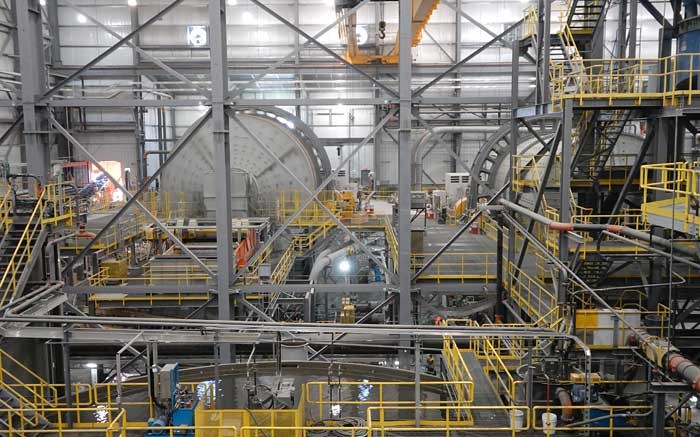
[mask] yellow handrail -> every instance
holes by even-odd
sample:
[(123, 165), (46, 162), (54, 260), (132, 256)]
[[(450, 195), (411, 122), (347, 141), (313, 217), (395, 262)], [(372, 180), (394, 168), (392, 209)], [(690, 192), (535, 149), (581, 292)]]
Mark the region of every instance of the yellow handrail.
[(12, 191), (8, 189), (5, 193), (0, 204), (0, 228), (1, 230), (0, 235), (6, 233), (12, 220), (10, 216), (12, 205)]
[(32, 240), (39, 237), (39, 234), (43, 229), (42, 219), (44, 211), (44, 190), (39, 197), (32, 213), (18, 242), (10, 260), (0, 281), (0, 288), (3, 294), (0, 302), (0, 306), (6, 305), (8, 297), (14, 298), (17, 292), (17, 287), (21, 274), (20, 267), (31, 258), (33, 247)]

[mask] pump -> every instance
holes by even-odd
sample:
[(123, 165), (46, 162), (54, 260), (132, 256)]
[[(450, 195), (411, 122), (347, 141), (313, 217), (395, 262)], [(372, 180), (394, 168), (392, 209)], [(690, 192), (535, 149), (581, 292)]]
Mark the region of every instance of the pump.
[(159, 427), (186, 427), (172, 432), (179, 437), (193, 437), (194, 414), (198, 401), (195, 397), (179, 384), (179, 363), (165, 365), (159, 369), (154, 367), (152, 391), (153, 400), (160, 411), (160, 416), (148, 419), (148, 426), (154, 428), (147, 433), (149, 437), (166, 435), (170, 432)]

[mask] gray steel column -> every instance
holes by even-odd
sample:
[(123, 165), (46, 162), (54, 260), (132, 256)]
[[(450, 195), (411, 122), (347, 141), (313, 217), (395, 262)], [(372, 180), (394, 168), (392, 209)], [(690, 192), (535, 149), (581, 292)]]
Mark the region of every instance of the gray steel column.
[[(462, 0), (457, 0), (456, 2), (455, 21), (455, 36), (454, 61), (461, 59), (461, 49), (462, 33), (461, 24), (462, 16), (459, 11), (462, 11)], [(463, 142), (463, 138), (462, 133), (454, 133), (452, 139), (452, 149), (455, 155), (460, 156)], [(458, 68), (455, 73), (455, 80), (454, 85), (455, 87), (453, 95), (457, 97), (461, 96), (461, 72)], [(455, 112), (454, 115), (455, 120), (454, 125), (460, 125), (459, 119), (461, 118), (460, 105), (454, 105)], [(451, 156), (450, 165), (450, 172), (457, 172), (457, 159), (453, 156)]]
[(17, 34), (19, 45), (19, 62), (22, 81), (22, 105), (24, 120), (24, 130), (25, 154), (27, 166), (27, 172), (40, 177), (43, 182), (47, 182), (49, 175), (49, 149), (47, 141), (48, 136), (38, 133), (47, 131), (47, 110), (36, 106), (37, 96), (43, 95), (47, 88), (47, 76), (44, 57), (42, 27), (42, 19), (38, 0), (27, 0), (16, 3), (17, 27)]
[(653, 428), (650, 436), (657, 437), (663, 437), (665, 434), (665, 421), (666, 413), (665, 406), (666, 394), (663, 392), (654, 392), (653, 395)]
[(543, 39), (541, 64), (542, 62), (542, 102), (538, 102), (545, 106), (550, 102), (550, 90), (549, 86), (550, 80), (550, 46), (551, 38), (550, 40), (551, 30), (551, 6), (552, 2), (549, 0), (545, 0), (544, 3)]
[(616, 36), (617, 40), (616, 48), (615, 46), (614, 49), (613, 57), (619, 58), (623, 58), (625, 55), (627, 44), (627, 0), (620, 0), (618, 6), (618, 27)]
[(58, 2), (54, 1), (46, 3), (46, 9), (47, 21), (49, 25), (51, 40), (51, 64), (54, 66), (62, 65), (60, 46), (60, 40), (58, 16)]
[[(559, 221), (565, 223), (571, 222), (572, 216), (571, 210), (570, 193), (572, 150), (571, 134), (573, 127), (573, 100), (567, 99), (564, 103), (562, 119), (562, 134), (560, 158), (561, 160), (561, 169), (559, 199), (560, 203), (559, 208)], [(559, 260), (568, 265), (569, 251), (569, 240), (566, 232), (559, 232)], [(558, 302), (561, 304), (566, 302), (567, 296), (566, 272), (559, 270), (558, 287)]]
[(628, 45), (628, 58), (636, 58), (637, 32), (638, 0), (628, 0), (629, 12), (629, 22)]
[[(210, 51), (211, 63), (213, 139), (215, 146), (215, 168), (216, 190), (217, 272), (218, 316), (220, 320), (230, 320), (231, 316), (230, 297), (230, 287), (233, 277), (232, 219), (231, 210), (230, 152), (228, 130), (228, 117), (225, 111), (224, 100), (228, 92), (226, 40), (226, 6), (224, 0), (209, 0), (210, 35)], [(219, 354), (219, 361), (225, 363), (231, 361), (231, 344), (221, 343), (218, 348)]]
[[(512, 65), (511, 88), (511, 111), (510, 134), (509, 138), (510, 144), (510, 152), (509, 157), (511, 170), (514, 166), (514, 157), (517, 153), (517, 148), (519, 133), (519, 121), (517, 117), (517, 109), (519, 105), (519, 100), (518, 96), (519, 90), (519, 64), (520, 42), (516, 39), (512, 44)], [(516, 261), (515, 257), (516, 233), (514, 227), (508, 226), (508, 251), (507, 249), (508, 262), (505, 266), (506, 278), (508, 278), (508, 272), (510, 268), (510, 264)], [(513, 202), (517, 202), (517, 194), (513, 191), (512, 178), (512, 171), (508, 175), (509, 186), (508, 199)]]
[(399, 7), (399, 138), (399, 161), (398, 165), (399, 187), (398, 193), (399, 211), (398, 227), (399, 275), (399, 288), (400, 292), (399, 307), (399, 323), (403, 325), (412, 324), (411, 311), (411, 271), (410, 267), (411, 255), (411, 224), (410, 220), (411, 204), (411, 149), (411, 109), (412, 93), (411, 86), (412, 68), (411, 37), (412, 15), (412, 0), (400, 0)]

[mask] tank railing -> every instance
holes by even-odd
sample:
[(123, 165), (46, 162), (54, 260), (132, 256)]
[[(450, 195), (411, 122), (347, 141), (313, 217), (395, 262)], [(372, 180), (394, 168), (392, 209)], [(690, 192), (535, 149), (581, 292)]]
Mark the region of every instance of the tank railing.
[[(386, 408), (396, 406), (415, 405), (415, 399), (411, 398), (404, 399), (396, 396), (397, 392), (404, 390), (412, 395), (414, 394), (415, 381), (378, 381), (366, 380), (364, 381), (344, 381), (327, 383), (327, 381), (309, 382), (305, 384), (306, 406), (317, 410), (316, 420), (329, 420), (333, 408), (350, 409), (357, 411), (356, 415), (360, 415), (366, 412), (366, 408), (371, 407)], [(473, 381), (469, 380), (462, 381), (422, 381), (420, 385), (430, 391), (440, 394), (447, 393), (450, 388), (457, 387), (465, 397), (452, 400), (443, 398), (430, 400), (424, 399), (419, 400), (424, 405), (447, 405), (458, 406), (471, 405), (473, 398)], [(368, 394), (367, 398), (361, 398), (342, 399), (342, 393), (357, 393), (366, 390)]]
[[(118, 409), (105, 406), (72, 408), (51, 408), (44, 411), (49, 422), (31, 422), (26, 419), (36, 414), (37, 410), (32, 408), (0, 408), (0, 414), (7, 418), (9, 436), (54, 435), (65, 437), (84, 434), (99, 435), (104, 432), (106, 437), (125, 437), (151, 431), (165, 436), (176, 437), (184, 430), (193, 431), (196, 437), (296, 437), (316, 435), (323, 430), (338, 432), (345, 436), (412, 435), (420, 436), (427, 432), (448, 437), (459, 431), (507, 434), (514, 436), (518, 432), (530, 429), (536, 431), (571, 431), (576, 432), (595, 431), (611, 435), (616, 431), (650, 431), (648, 424), (652, 407), (648, 405), (576, 405), (572, 407), (578, 417), (588, 414), (589, 420), (564, 423), (551, 417), (543, 423), (549, 413), (561, 417), (562, 407), (558, 405), (539, 405), (530, 409), (526, 406), (508, 405), (478, 406), (474, 405), (434, 404), (420, 399), (420, 405), (409, 405), (385, 402), (381, 406), (376, 403), (368, 403), (362, 420), (355, 426), (345, 426), (332, 417), (319, 426), (308, 426), (306, 394), (305, 388), (296, 408), (271, 410), (231, 410), (209, 409), (201, 404), (195, 411), (195, 426), (177, 426), (152, 427), (143, 422), (128, 421), (128, 407)], [(673, 414), (673, 423), (667, 425), (665, 430), (676, 433), (675, 424), (690, 418), (688, 409)], [(647, 381), (606, 381), (603, 383), (642, 383)]]

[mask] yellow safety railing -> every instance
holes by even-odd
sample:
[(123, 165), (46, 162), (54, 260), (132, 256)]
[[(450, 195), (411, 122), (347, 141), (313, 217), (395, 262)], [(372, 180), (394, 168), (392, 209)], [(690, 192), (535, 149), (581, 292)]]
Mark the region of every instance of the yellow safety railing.
[[(0, 348), (0, 386), (5, 387), (10, 387), (33, 405), (48, 408), (57, 406), (58, 392), (55, 386), (51, 384), (31, 369), (8, 353), (4, 350)], [(21, 376), (16, 376), (17, 372)], [(15, 370), (13, 373), (11, 369)]]
[[(587, 172), (585, 177), (574, 177), (571, 181), (571, 185), (577, 187), (592, 186), (592, 178), (597, 178), (599, 185), (608, 188), (624, 184), (636, 158), (634, 154), (611, 154), (603, 167), (599, 168), (596, 160), (597, 154), (581, 155), (581, 161), (586, 163)], [(549, 155), (522, 154), (513, 156), (512, 179), (512, 185), (514, 190), (519, 192), (539, 188)], [(560, 156), (555, 156), (556, 161), (547, 181), (549, 187), (558, 187), (561, 180), (560, 175), (561, 171)], [(600, 144), (596, 147), (603, 148)]]
[[(297, 211), (308, 196), (300, 191), (292, 191), (290, 192), (280, 192), (278, 204), (278, 221), (283, 222), (295, 212)], [(315, 226), (325, 224), (329, 219), (328, 215), (316, 202), (312, 202), (292, 221), (291, 226)], [(328, 190), (320, 192), (318, 198), (336, 217), (341, 217), (345, 203), (341, 198), (341, 194), (337, 191)]]
[(279, 260), (277, 264), (271, 274), (270, 279), (270, 284), (281, 284), (285, 282), (293, 266), (294, 262), (296, 258), (297, 252), (296, 248), (291, 244), (285, 251)]
[(393, 262), (394, 272), (397, 273), (398, 271), (398, 242), (396, 234), (393, 226), (389, 217), (384, 217), (384, 223), (385, 233), (388, 247)]
[(689, 53), (660, 58), (583, 59), (581, 71), (567, 71), (567, 62), (554, 62), (551, 66), (552, 101), (555, 109), (561, 109), (564, 99), (577, 99), (581, 105), (587, 100), (605, 100), (611, 105), (617, 100), (623, 99), (641, 104), (646, 100), (661, 100), (665, 106), (678, 106), (683, 99), (689, 105), (700, 92), (700, 87), (693, 83), (697, 78), (697, 74), (700, 69), (700, 55)]
[(640, 186), (643, 191), (642, 213), (645, 221), (649, 221), (653, 218), (662, 217), (673, 223), (673, 228), (678, 231), (697, 235), (700, 228), (700, 162), (678, 162), (643, 165), (641, 169)]
[(443, 336), (442, 355), (444, 362), (452, 381), (454, 381), (455, 400), (457, 405), (470, 404), (474, 399), (474, 387), (473, 378), (465, 362), (461, 351), (452, 336)]
[[(388, 408), (393, 406), (410, 405), (415, 405), (416, 401), (413, 397), (415, 390), (415, 382), (409, 381), (366, 381), (310, 382), (305, 384), (305, 394), (307, 407), (318, 410), (315, 416), (317, 420), (326, 420), (332, 415), (333, 409), (352, 410), (356, 416), (364, 415), (368, 407)], [(424, 405), (443, 405), (462, 406), (471, 404), (473, 397), (473, 380), (456, 381), (421, 381), (420, 385), (422, 395), (420, 402)], [(452, 400), (443, 398), (450, 389), (457, 389), (458, 399)], [(360, 393), (357, 397), (346, 398), (346, 393)], [(397, 391), (407, 394), (404, 396), (397, 396)], [(436, 397), (430, 398), (427, 393), (433, 393)]]
[[(522, 431), (528, 428), (530, 424), (529, 412), (527, 407), (513, 406), (472, 406), (400, 406), (384, 408), (372, 407), (368, 408), (367, 427), (371, 435), (384, 437), (388, 435), (399, 435), (404, 436), (419, 435), (428, 432), (432, 435), (444, 435), (448, 437), (458, 434), (465, 433), (493, 432), (506, 433), (515, 436), (517, 431)], [(516, 428), (516, 411), (520, 411), (523, 419), (522, 428)], [(482, 420), (481, 417), (490, 417)]]
[[(325, 419), (317, 424), (312, 411), (316, 407), (307, 408), (306, 390), (303, 386), (302, 395), (296, 407), (286, 409), (264, 410), (237, 409), (233, 410), (210, 409), (200, 401), (195, 413), (195, 426), (148, 427), (143, 421), (128, 421), (129, 407), (119, 409), (103, 405), (93, 407), (44, 409), (44, 413), (49, 420), (32, 420), (38, 410), (31, 408), (0, 408), (0, 414), (7, 418), (8, 426), (6, 433), (11, 436), (40, 435), (44, 434), (65, 437), (84, 434), (99, 435), (104, 432), (106, 437), (125, 437), (129, 435), (141, 435), (150, 431), (171, 437), (176, 437), (184, 431), (191, 431), (197, 437), (306, 437), (325, 430), (348, 436), (424, 435), (424, 434), (452, 436), (455, 432), (493, 433), (515, 436), (517, 432), (529, 430), (588, 431), (603, 432), (612, 436), (614, 431), (649, 431), (651, 405), (577, 405), (570, 407), (578, 418), (587, 414), (592, 420), (588, 425), (563, 423), (557, 420), (557, 425), (542, 423), (542, 413), (554, 413), (561, 417), (562, 407), (558, 405), (544, 405), (532, 407), (512, 405), (477, 406), (473, 405), (436, 404), (420, 399), (418, 405), (406, 405), (402, 403), (365, 403), (365, 423), (352, 426), (340, 423), (340, 419)], [(689, 418), (688, 410), (674, 415), (674, 423)], [(603, 383), (642, 383), (647, 381), (606, 381)], [(666, 430), (675, 434), (675, 424), (668, 424)], [(73, 416), (70, 424), (68, 415)]]
[(484, 362), (483, 369), (488, 381), (492, 386), (493, 390), (500, 395), (504, 396), (510, 404), (515, 404), (516, 398), (516, 389), (515, 380), (500, 354), (498, 349), (494, 346), (493, 339), (488, 337), (481, 337), (477, 343), (479, 347), (475, 352), (480, 360)]
[(9, 227), (12, 222), (11, 212), (12, 208), (12, 192), (8, 189), (3, 196), (0, 202), (0, 235), (4, 235), (8, 231)]
[(538, 28), (538, 21), (537, 8), (534, 6), (529, 6), (525, 12), (525, 18), (523, 24), (522, 35), (521, 39), (525, 39), (536, 36)]
[[(147, 225), (151, 223), (143, 214), (138, 213), (119, 220), (107, 233), (102, 236), (92, 245), (92, 249), (96, 251), (102, 251), (106, 255), (110, 254), (123, 245), (133, 240), (146, 236)], [(68, 239), (66, 244), (60, 248), (65, 251), (73, 251), (77, 252), (83, 249), (83, 248), (92, 238), (74, 237)], [(85, 231), (97, 234), (101, 228), (86, 228)]]
[(335, 228), (336, 224), (329, 219), (327, 221), (315, 227), (314, 230), (307, 234), (295, 235), (292, 241), (292, 245), (296, 251), (300, 254), (313, 247), (316, 242), (321, 238), (325, 238), (331, 229)]
[(71, 183), (67, 182), (59, 184), (48, 184), (43, 187), (42, 197), (47, 206), (44, 208), (45, 214), (41, 217), (42, 225), (50, 224), (55, 225), (62, 223), (72, 227), (75, 216), (74, 206), (76, 201), (75, 193), (70, 191), (66, 188), (74, 186)]
[[(496, 258), (493, 253), (458, 253), (446, 252), (439, 257), (420, 275), (418, 279), (427, 280), (435, 280), (438, 284), (442, 281), (458, 281), (463, 282), (473, 280), (482, 280), (487, 284), (496, 279), (496, 273), (497, 267)], [(411, 268), (413, 273), (417, 272), (424, 265), (424, 261), (431, 258), (434, 254), (432, 253), (411, 253)]]
[(538, 280), (530, 276), (523, 270), (519, 268), (513, 263), (508, 263), (508, 289), (512, 298), (516, 304), (526, 312), (530, 318), (536, 322), (538, 326), (544, 326), (556, 329), (562, 320), (559, 314), (558, 301), (556, 296)]
[(39, 197), (35, 207), (28, 219), (27, 224), (24, 229), (0, 280), (0, 291), (2, 294), (2, 299), (0, 299), (0, 307), (8, 303), (8, 299), (14, 297), (17, 292), (17, 288), (19, 281), (24, 269), (25, 264), (29, 262), (34, 246), (34, 242), (38, 239), (40, 234), (43, 229), (42, 220), (45, 205), (44, 200), (44, 192)]
[[(133, 399), (130, 397), (125, 397), (119, 402), (117, 395), (118, 390), (117, 383), (99, 383), (92, 386), (92, 398), (94, 403), (101, 406), (106, 409), (111, 410), (121, 407), (132, 412), (136, 412), (138, 417), (154, 417), (156, 409), (150, 399), (144, 398)], [(215, 401), (216, 396), (214, 384), (205, 382), (186, 382), (180, 381), (180, 385), (186, 389), (191, 393), (196, 394), (201, 403), (208, 404), (208, 408), (216, 408)], [(132, 392), (145, 393), (148, 389), (148, 382), (121, 382), (122, 389), (122, 393)], [(130, 423), (133, 425), (145, 425), (147, 422), (140, 421)]]

